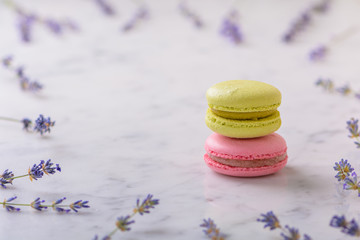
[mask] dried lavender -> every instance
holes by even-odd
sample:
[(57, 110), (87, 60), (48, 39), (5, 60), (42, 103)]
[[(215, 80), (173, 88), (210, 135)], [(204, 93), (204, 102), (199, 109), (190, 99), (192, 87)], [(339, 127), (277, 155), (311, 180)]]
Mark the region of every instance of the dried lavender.
[(33, 123), (30, 119), (26, 118), (22, 119), (22, 120), (6, 117), (1, 117), (0, 115), (0, 120), (3, 120), (8, 121), (21, 123), (23, 125), (23, 129), (30, 132), (37, 132), (41, 134), (42, 135), (47, 132), (50, 133), (51, 129), (55, 124), (55, 121), (51, 121), (51, 118), (49, 117), (45, 118), (41, 113), (38, 118), (35, 120), (35, 124), (33, 128)]
[(204, 27), (204, 24), (200, 17), (189, 8), (185, 2), (186, 1), (182, 1), (178, 6), (180, 11), (182, 15), (190, 20), (196, 28), (200, 28)]
[(72, 210), (77, 213), (79, 209), (84, 208), (89, 208), (88, 201), (85, 201), (79, 200), (70, 204), (60, 204), (66, 199), (65, 197), (52, 202), (52, 204), (44, 204), (45, 201), (40, 199), (41, 198), (36, 198), (35, 200), (28, 204), (15, 203), (11, 202), (16, 199), (18, 198), (16, 196), (8, 199), (4, 199), (4, 201), (0, 202), (7, 211), (11, 212), (16, 211), (20, 211), (20, 208), (13, 207), (16, 206), (27, 206), (39, 211), (50, 208), (60, 213), (67, 213)]
[[(270, 227), (268, 228), (271, 230), (279, 229), (282, 231), (280, 235), (282, 236), (284, 240), (299, 240), (301, 236), (299, 233), (298, 229), (290, 227), (287, 225), (284, 226), (286, 227), (282, 227), (278, 219), (275, 214), (271, 211), (270, 211), (265, 214), (261, 214), (261, 218), (257, 219), (257, 221), (265, 223), (264, 228)], [(306, 234), (304, 234), (303, 239), (306, 240), (311, 240), (311, 237)]]
[(336, 87), (334, 83), (331, 79), (327, 78), (318, 78), (316, 82), (315, 81), (315, 85), (321, 87), (326, 91), (332, 93), (337, 93), (344, 96), (351, 96), (356, 98), (360, 100), (360, 90), (359, 92), (355, 92), (350, 86), (351, 85), (346, 84), (342, 86), (338, 87)]
[(72, 21), (68, 20), (59, 20), (48, 17), (43, 17), (39, 16), (34, 13), (25, 10), (13, 1), (11, 0), (6, 0), (5, 4), (16, 12), (17, 16), (17, 24), (22, 42), (32, 42), (32, 30), (35, 25), (43, 25), (53, 33), (56, 35), (62, 35), (65, 30), (70, 30), (75, 31), (79, 29), (77, 25)]
[(358, 119), (351, 118), (350, 120), (346, 122), (348, 131), (350, 132), (350, 135), (347, 137), (355, 139), (355, 142), (354, 142), (358, 149), (359, 147), (360, 149), (360, 133), (358, 123)]
[(114, 13), (116, 13), (114, 9), (111, 5), (107, 0), (94, 0), (94, 1), (101, 11), (106, 15), (111, 16), (116, 14)]
[(136, 25), (137, 25), (141, 22), (149, 18), (149, 11), (147, 7), (146, 6), (142, 6), (138, 8), (135, 13), (129, 21), (125, 23), (123, 27), (121, 29), (122, 32), (127, 32), (134, 29)]
[(341, 159), (341, 161), (335, 163), (334, 170), (338, 172), (335, 176), (338, 180), (339, 181), (343, 183), (343, 189), (348, 190), (353, 190), (358, 191), (358, 195), (360, 198), (360, 183), (357, 178), (357, 174), (354, 172), (354, 168), (352, 168), (350, 164), (347, 160)]
[(212, 240), (225, 240), (226, 236), (226, 235), (220, 232), (220, 230), (216, 225), (212, 219), (208, 218), (208, 220), (204, 219), (203, 221), (205, 221), (199, 226), (205, 228), (203, 231), (208, 238)]
[(313, 18), (314, 14), (320, 13), (324, 13), (328, 10), (330, 2), (330, 0), (322, 0), (322, 1), (318, 3), (311, 6), (304, 11), (293, 21), (288, 29), (284, 34), (282, 37), (282, 41), (286, 43), (290, 43), (294, 41), (298, 34), (308, 27), (310, 24)]
[(345, 216), (340, 216), (334, 215), (330, 222), (330, 226), (341, 229), (341, 232), (345, 233), (346, 235), (360, 237), (360, 229), (358, 223), (353, 218), (350, 222), (346, 220)]
[(310, 61), (315, 62), (320, 61), (325, 59), (329, 52), (331, 47), (335, 45), (340, 43), (348, 38), (358, 32), (358, 27), (355, 26), (350, 28), (345, 31), (341, 32), (341, 33), (336, 35), (332, 38), (328, 42), (327, 44), (322, 44), (314, 48), (310, 51), (308, 56)]
[(329, 48), (328, 47), (324, 45), (321, 45), (311, 50), (309, 54), (309, 59), (312, 61), (318, 61), (323, 60), (326, 56), (329, 50)]
[(235, 44), (238, 44), (243, 42), (243, 36), (239, 23), (239, 15), (237, 11), (236, 10), (232, 10), (224, 19), (220, 28), (220, 34), (230, 41)]
[(45, 162), (44, 160), (40, 160), (40, 164), (35, 164), (30, 168), (29, 166), (28, 173), (23, 175), (15, 176), (13, 172), (7, 169), (2, 173), (4, 174), (0, 174), (0, 183), (1, 187), (6, 188), (6, 184), (12, 184), (13, 180), (16, 179), (25, 177), (29, 177), (30, 181), (37, 180), (40, 178), (42, 178), (44, 174), (48, 175), (51, 174), (51, 175), (56, 173), (57, 172), (61, 172), (61, 168), (60, 168), (59, 164), (55, 164), (51, 162), (51, 159), (49, 159)]
[[(150, 209), (154, 208), (155, 206), (159, 204), (159, 200), (157, 199), (153, 199), (153, 195), (149, 194), (148, 194), (146, 198), (141, 202), (140, 199), (137, 199), (136, 206), (133, 210), (133, 214), (124, 216), (118, 218), (115, 224), (116, 228), (110, 233), (102, 238), (100, 239), (104, 240), (108, 240), (119, 230), (123, 232), (129, 231), (131, 230), (130, 225), (134, 223), (135, 223), (135, 221), (130, 219), (135, 216), (137, 212), (141, 215), (145, 214), (150, 213)], [(99, 237), (96, 235), (93, 240), (99, 240)]]
[(39, 82), (31, 80), (30, 79), (25, 73), (24, 67), (22, 66), (15, 66), (13, 62), (13, 57), (11, 56), (5, 56), (1, 61), (4, 68), (8, 70), (13, 72), (20, 84), (21, 89), (25, 91), (29, 91), (35, 93), (40, 91), (43, 87)]

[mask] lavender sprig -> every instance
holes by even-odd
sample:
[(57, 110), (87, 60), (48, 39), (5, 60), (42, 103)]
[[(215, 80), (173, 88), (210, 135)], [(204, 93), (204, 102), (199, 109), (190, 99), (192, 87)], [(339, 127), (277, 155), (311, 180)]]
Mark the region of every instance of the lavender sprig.
[(358, 149), (359, 147), (360, 149), (360, 132), (358, 124), (358, 119), (351, 118), (350, 120), (346, 122), (348, 131), (350, 132), (349, 138), (354, 138), (355, 140), (355, 142), (354, 142)]
[(342, 181), (346, 179), (354, 169), (355, 168), (352, 168), (350, 163), (348, 163), (348, 160), (341, 159), (341, 161), (337, 162), (335, 162), (335, 166), (333, 167), (336, 172), (337, 170), (337, 174), (334, 176), (339, 180), (337, 181)]
[(208, 220), (204, 219), (203, 221), (205, 221), (199, 226), (205, 228), (203, 231), (208, 238), (212, 240), (225, 240), (226, 236), (226, 235), (220, 232), (220, 230), (216, 225), (212, 219), (208, 218)]
[(129, 32), (129, 31), (134, 29), (136, 25), (145, 20), (148, 19), (149, 15), (149, 11), (147, 7), (146, 6), (142, 6), (138, 8), (135, 13), (129, 21), (125, 23), (121, 29), (122, 32)]
[(330, 2), (330, 0), (322, 0), (322, 1), (318, 3), (311, 6), (304, 11), (293, 21), (288, 29), (284, 34), (282, 37), (282, 41), (286, 43), (290, 43), (294, 41), (298, 34), (308, 27), (309, 26), (314, 14), (320, 13), (324, 13), (328, 10)]
[(328, 53), (331, 47), (345, 40), (351, 36), (358, 32), (358, 30), (359, 30), (357, 26), (354, 26), (336, 35), (330, 39), (327, 43), (328, 44), (322, 44), (314, 48), (310, 51), (308, 56), (309, 56), (310, 61), (314, 62), (324, 60)]
[(106, 15), (111, 16), (116, 14), (115, 10), (114, 9), (107, 0), (94, 0), (94, 1), (101, 11)]
[[(270, 211), (265, 214), (261, 214), (261, 218), (257, 219), (257, 221), (265, 223), (264, 228), (269, 227), (270, 230), (279, 229), (282, 231), (280, 235), (282, 236), (284, 240), (299, 240), (301, 236), (299, 233), (298, 229), (290, 227), (287, 225), (284, 226), (286, 227), (282, 227), (278, 219), (275, 214), (271, 211)], [(311, 237), (304, 233), (303, 238), (305, 240), (311, 240)]]
[(319, 61), (323, 60), (326, 56), (329, 50), (329, 48), (328, 47), (324, 45), (321, 45), (311, 50), (309, 54), (309, 59), (312, 61)]
[(1, 117), (0, 115), (0, 120), (10, 121), (13, 122), (17, 122), (22, 123), (23, 127), (24, 130), (29, 131), (41, 133), (39, 134), (42, 135), (47, 132), (50, 133), (51, 129), (55, 124), (55, 121), (51, 121), (51, 118), (49, 117), (44, 117), (41, 113), (38, 118), (35, 120), (35, 124), (33, 128), (33, 123), (30, 119), (26, 118), (22, 119), (22, 120), (6, 117)]
[(44, 87), (39, 82), (31, 80), (30, 79), (25, 73), (24, 68), (23, 66), (14, 66), (13, 61), (13, 57), (11, 56), (6, 56), (0, 61), (2, 61), (2, 65), (7, 69), (13, 72), (18, 80), (20, 84), (21, 89), (27, 91), (34, 92), (34, 93), (39, 91)]
[(354, 168), (351, 167), (350, 163), (346, 160), (341, 159), (341, 161), (337, 163), (336, 161), (334, 168), (334, 170), (338, 172), (335, 176), (338, 180), (339, 181), (343, 182), (343, 189), (348, 190), (353, 190), (358, 191), (358, 195), (360, 198), (360, 183), (357, 178), (357, 174), (354, 172)]
[(31, 12), (25, 10), (20, 6), (11, 0), (6, 0), (6, 5), (15, 11), (17, 15), (18, 21), (18, 26), (20, 35), (23, 42), (31, 42), (32, 38), (32, 30), (36, 23), (38, 25), (43, 25), (56, 35), (62, 35), (65, 30), (68, 29), (74, 31), (79, 29), (77, 25), (72, 21), (68, 19), (62, 21), (51, 18), (45, 17), (41, 17)]
[[(50, 208), (60, 213), (67, 213), (73, 210), (74, 212), (78, 212), (78, 209), (83, 208), (88, 208), (91, 206), (87, 205), (88, 201), (84, 201), (80, 200), (70, 204), (60, 204), (66, 199), (65, 197), (55, 201), (51, 204), (44, 204), (45, 200), (41, 200), (40, 198), (36, 198), (35, 200), (28, 204), (15, 203), (11, 202), (17, 198), (16, 196), (8, 199), (6, 199), (2, 202), (0, 202), (6, 210), (10, 212), (15, 211), (20, 211), (20, 208), (13, 207), (16, 206), (23, 206), (30, 207), (38, 211), (42, 211), (42, 210)], [(78, 207), (75, 209), (73, 206), (76, 204)]]
[(205, 25), (204, 24), (201, 18), (189, 8), (185, 2), (186, 1), (182, 1), (179, 5), (178, 7), (182, 15), (190, 20), (196, 28), (201, 28)]
[(321, 87), (327, 92), (333, 93), (337, 93), (344, 96), (351, 96), (356, 98), (360, 100), (360, 92), (356, 92), (349, 86), (351, 85), (346, 84), (340, 87), (336, 87), (334, 83), (331, 79), (327, 78), (318, 78), (316, 82), (315, 81), (315, 85)]
[[(143, 200), (141, 204), (140, 203), (140, 199), (137, 199), (136, 206), (133, 211), (134, 212), (130, 215), (122, 216), (117, 219), (116, 224), (115, 222), (116, 227), (113, 231), (102, 238), (100, 239), (105, 240), (110, 240), (113, 235), (119, 230), (123, 232), (129, 231), (131, 230), (130, 225), (134, 223), (136, 222), (132, 219), (138, 212), (141, 216), (142, 215), (146, 213), (150, 213), (150, 209), (156, 207), (154, 206), (159, 204), (159, 200), (157, 199), (153, 199), (153, 195), (149, 194), (148, 194), (146, 198)], [(93, 240), (99, 240), (100, 238), (96, 235)]]
[(243, 34), (240, 27), (239, 22), (239, 15), (237, 11), (236, 10), (232, 10), (224, 19), (220, 28), (220, 34), (235, 44), (238, 44), (243, 42)]
[(6, 188), (6, 184), (12, 184), (13, 180), (16, 179), (25, 177), (29, 177), (30, 181), (36, 180), (43, 177), (44, 173), (48, 175), (50, 174), (54, 174), (57, 172), (61, 172), (61, 169), (58, 163), (54, 165), (51, 161), (51, 159), (50, 159), (45, 162), (44, 160), (41, 160), (39, 164), (35, 164), (30, 168), (29, 166), (28, 173), (23, 175), (15, 176), (13, 172), (7, 169), (2, 173), (4, 174), (0, 174), (0, 183), (1, 187)]
[(360, 237), (360, 229), (358, 223), (353, 218), (350, 222), (346, 221), (346, 219), (344, 215), (342, 216), (340, 216), (334, 215), (330, 222), (330, 226), (337, 228), (340, 228), (343, 233), (347, 234), (347, 235)]

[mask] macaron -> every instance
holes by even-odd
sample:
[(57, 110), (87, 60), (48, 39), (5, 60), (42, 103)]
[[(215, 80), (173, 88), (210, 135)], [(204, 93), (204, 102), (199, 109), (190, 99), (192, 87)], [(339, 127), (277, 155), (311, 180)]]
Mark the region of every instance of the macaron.
[(217, 133), (214, 133), (207, 138), (205, 145), (206, 154), (204, 156), (205, 163), (213, 170), (216, 172), (227, 175), (241, 177), (251, 177), (262, 176), (272, 174), (280, 170), (286, 165), (288, 157), (287, 154), (287, 146), (285, 140), (278, 133), (273, 133), (263, 137), (247, 139), (231, 138), (223, 136)]
[(281, 93), (277, 88), (269, 84), (257, 81), (249, 80), (231, 80), (218, 83), (207, 90), (206, 95), (209, 107), (207, 111), (205, 121), (208, 127), (215, 132), (225, 136), (237, 138), (251, 138), (263, 136), (274, 132), (280, 128), (281, 122), (280, 115), (277, 109), (281, 103)]

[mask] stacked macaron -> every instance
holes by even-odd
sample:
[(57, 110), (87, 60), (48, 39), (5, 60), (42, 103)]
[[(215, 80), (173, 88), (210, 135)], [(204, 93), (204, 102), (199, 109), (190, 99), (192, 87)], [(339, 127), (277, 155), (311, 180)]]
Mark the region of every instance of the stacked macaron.
[(262, 82), (246, 80), (232, 80), (216, 84), (209, 89), (206, 94), (209, 107), (207, 111), (205, 120), (207, 125), (214, 133), (207, 138), (205, 145), (206, 152), (204, 159), (207, 165), (215, 171), (226, 175), (248, 177), (267, 175), (274, 173), (281, 169), (286, 165), (287, 159), (287, 148), (285, 140), (279, 135), (273, 132), (279, 129), (281, 122), (280, 115), (277, 109), (280, 105), (281, 101), (281, 94), (279, 90), (273, 86)]

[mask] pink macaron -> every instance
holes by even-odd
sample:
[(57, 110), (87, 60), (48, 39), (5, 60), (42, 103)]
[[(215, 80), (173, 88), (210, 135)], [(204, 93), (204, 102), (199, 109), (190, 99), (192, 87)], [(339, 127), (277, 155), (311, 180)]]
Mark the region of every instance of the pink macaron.
[(216, 133), (214, 133), (207, 138), (205, 145), (206, 154), (204, 155), (204, 159), (207, 165), (213, 170), (219, 173), (232, 176), (243, 177), (251, 177), (262, 176), (272, 174), (280, 170), (286, 165), (288, 157), (287, 154), (287, 146), (285, 140), (279, 134), (273, 133), (262, 137), (247, 139), (232, 138), (226, 137)]

